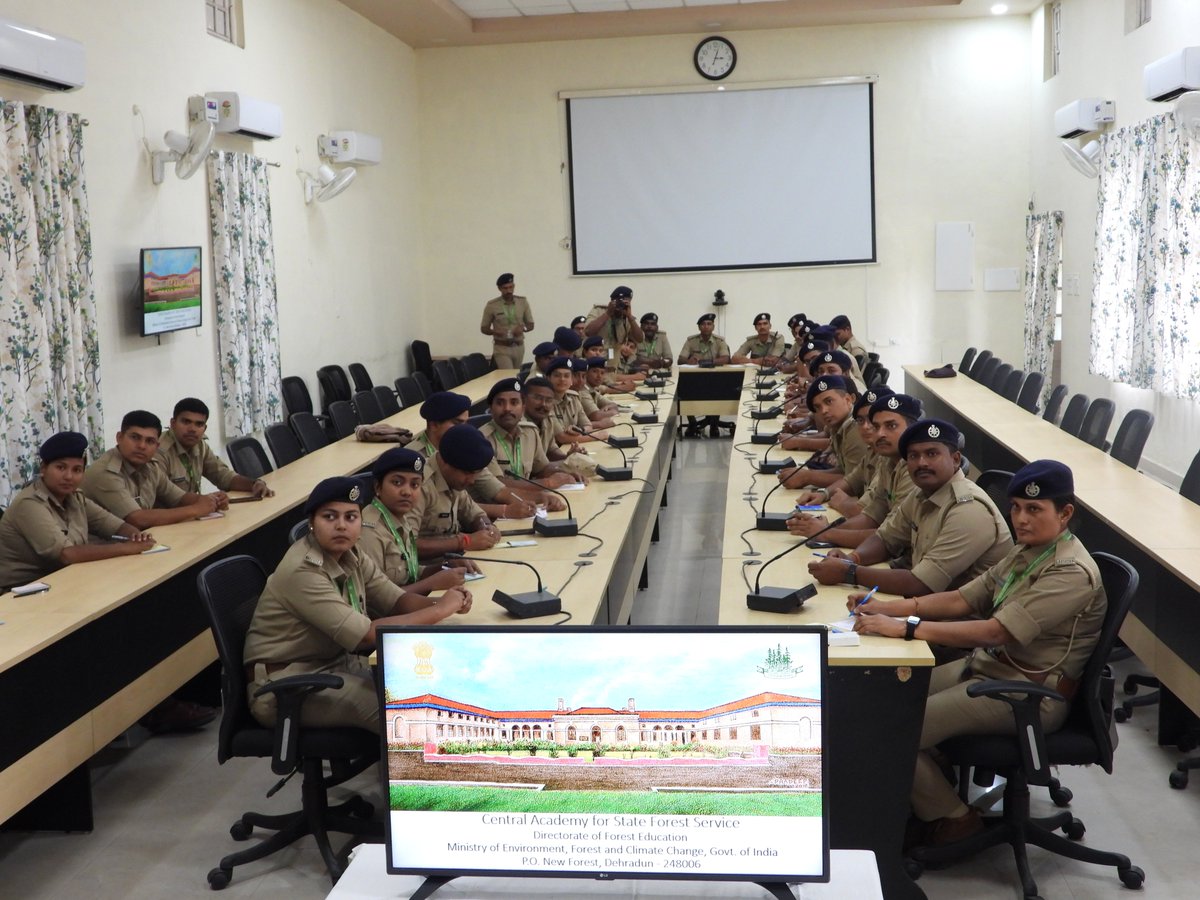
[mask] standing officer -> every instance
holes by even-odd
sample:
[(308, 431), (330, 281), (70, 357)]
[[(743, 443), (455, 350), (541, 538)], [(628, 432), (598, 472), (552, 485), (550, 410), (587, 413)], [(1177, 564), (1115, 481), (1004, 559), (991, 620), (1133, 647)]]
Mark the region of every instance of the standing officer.
[(764, 366), (775, 366), (783, 355), (785, 348), (785, 341), (782, 335), (771, 330), (771, 318), (769, 313), (763, 312), (754, 317), (754, 325), (757, 333), (748, 337), (732, 356), (732, 362), (736, 364), (758, 364)]
[(632, 290), (626, 286), (618, 286), (611, 292), (608, 306), (596, 304), (589, 313), (585, 326), (585, 331), (588, 336), (600, 335), (604, 340), (604, 345), (608, 351), (609, 367), (616, 368), (621, 344), (628, 340), (639, 342), (645, 338), (642, 329), (632, 313)]
[(491, 336), (493, 340), (493, 360), (498, 369), (517, 369), (522, 365), (524, 350), (524, 333), (534, 330), (534, 322), (530, 306), (526, 297), (514, 294), (514, 277), (512, 273), (503, 273), (497, 279), (497, 286), (501, 294), (486, 303), (481, 323), (481, 333)]

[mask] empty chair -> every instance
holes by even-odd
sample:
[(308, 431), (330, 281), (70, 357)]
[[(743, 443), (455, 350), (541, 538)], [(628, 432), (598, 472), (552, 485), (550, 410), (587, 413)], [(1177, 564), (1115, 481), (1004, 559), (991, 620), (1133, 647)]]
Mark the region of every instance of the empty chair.
[(423, 372), (428, 378), (433, 379), (433, 362), (429, 344), (421, 340), (413, 340), (409, 346), (413, 371)]
[(418, 386), (422, 395), (422, 399), (426, 399), (434, 392), (434, 388), (429, 376), (425, 373), (420, 371), (416, 371), (410, 376)]
[(985, 386), (990, 386), (992, 378), (996, 370), (1001, 364), (1001, 360), (991, 355), (983, 364), (975, 376), (975, 380)]
[(438, 360), (433, 363), (433, 386), (440, 391), (450, 391), (462, 383), (449, 360)]
[(996, 366), (992, 372), (991, 376), (985, 383), (993, 392), (1000, 393), (1005, 382), (1008, 377), (1013, 371), (1013, 365), (1006, 363), (1002, 363)]
[(1012, 370), (1004, 380), (1000, 390), (1001, 396), (1010, 401), (1016, 403), (1025, 377), (1025, 372), (1022, 370)]
[(528, 375), (533, 366), (532, 362), (524, 362), (519, 369), (518, 377), (523, 381)]
[(871, 380), (882, 364), (877, 361), (870, 361), (862, 370), (863, 383), (870, 387), (872, 382)]
[(466, 367), (468, 378), (473, 379), (481, 377), (487, 374), (491, 369), (491, 361), (481, 353), (476, 352), (468, 355), (462, 359)]
[(1200, 452), (1197, 452), (1180, 485), (1179, 491), (1180, 495), (1195, 503), (1200, 504)]
[(403, 409), (419, 405), (424, 401), (424, 395), (414, 376), (407, 376), (396, 379), (395, 384), (400, 404)]
[(266, 428), (265, 433), (267, 443), (275, 462), (277, 468), (281, 468), (301, 458), (304, 452), (295, 434), (286, 423), (273, 423)]
[(449, 361), (452, 367), (460, 385), (465, 383), (471, 379), (468, 373), (465, 361), (459, 357), (452, 357)]
[(379, 421), (385, 416), (375, 395), (372, 391), (362, 391), (354, 394), (353, 404), (359, 420), (361, 424), (371, 424)]
[(1064, 384), (1060, 384), (1053, 388), (1045, 409), (1043, 413), (1043, 419), (1057, 425), (1058, 423), (1060, 409), (1069, 392), (1069, 388)]
[(968, 374), (972, 363), (977, 353), (977, 349), (973, 347), (969, 347), (965, 352), (958, 368), (959, 372), (964, 374)]
[(1115, 406), (1113, 402), (1105, 398), (1098, 398), (1092, 401), (1083, 419), (1078, 436), (1082, 440), (1091, 445), (1103, 450), (1107, 449), (1106, 437), (1115, 411)]
[(1111, 453), (1113, 457), (1133, 468), (1137, 469), (1144, 446), (1155, 420), (1153, 415), (1145, 410), (1131, 410), (1123, 419), (1114, 438)]
[(349, 401), (336, 401), (330, 405), (329, 413), (335, 438), (340, 439), (345, 438), (353, 434), (359, 422), (353, 406)]
[(357, 392), (373, 389), (374, 385), (373, 381), (365, 368), (361, 363), (356, 362), (349, 365), (349, 372), (350, 376), (353, 381), (353, 390)]
[(289, 423), (304, 453), (309, 453), (327, 446), (330, 442), (327, 433), (312, 413), (299, 412), (293, 414), (289, 419)]
[(979, 352), (974, 361), (968, 374), (975, 380), (980, 380), (983, 368), (993, 356), (991, 351), (986, 349)]
[(246, 477), (256, 479), (273, 470), (272, 466), (260, 442), (252, 436), (243, 436), (235, 438), (226, 444), (226, 452), (230, 460), (231, 465), (235, 472)]
[(1031, 372), (1025, 377), (1015, 402), (1024, 410), (1036, 415), (1038, 411), (1038, 405), (1044, 384), (1044, 375), (1039, 372)]
[(881, 385), (886, 385), (890, 375), (890, 370), (886, 367), (880, 365), (874, 371), (870, 380), (867, 385), (869, 387), (875, 387)]
[(1087, 395), (1075, 394), (1068, 403), (1063, 415), (1060, 428), (1067, 433), (1078, 438), (1089, 401)]
[(282, 392), (285, 409), (289, 415), (299, 412), (305, 412), (310, 413), (314, 412), (311, 396), (303, 379), (298, 376), (287, 376), (282, 379)]
[(350, 400), (351, 396), (350, 384), (345, 372), (341, 366), (329, 365), (318, 368), (317, 373), (321, 397), (322, 413), (328, 414), (329, 405), (333, 402), (339, 400)]
[(396, 395), (391, 389), (384, 385), (377, 385), (372, 389), (382, 413), (382, 418), (386, 418), (401, 412), (401, 407)]

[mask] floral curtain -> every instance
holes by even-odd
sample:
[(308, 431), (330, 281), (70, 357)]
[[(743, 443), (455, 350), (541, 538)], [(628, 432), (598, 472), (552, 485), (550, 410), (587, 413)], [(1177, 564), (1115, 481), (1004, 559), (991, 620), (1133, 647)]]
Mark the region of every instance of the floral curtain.
[(226, 438), (264, 431), (267, 425), (281, 418), (279, 333), (267, 162), (245, 154), (224, 151), (210, 154), (208, 161), (209, 196), (218, 342), (220, 389)]
[(80, 116), (16, 102), (0, 101), (0, 318), (0, 440), (0, 502), (6, 499), (37, 472), (37, 447), (57, 430), (75, 430), (87, 435), (95, 455), (104, 449), (96, 307), (92, 278), (92, 249), (83, 156), (83, 122)]
[[(1030, 216), (1026, 218), (1025, 321), (1024, 369), (1029, 372), (1051, 373), (1060, 257), (1060, 248), (1063, 214), (1060, 210)], [(1051, 388), (1047, 377), (1044, 390)]]
[(1177, 128), (1173, 112), (1117, 130), (1102, 138), (1091, 329), (1090, 371), (1117, 381), (1187, 399), (1200, 398), (1200, 263), (1193, 248), (1200, 239), (1200, 145)]

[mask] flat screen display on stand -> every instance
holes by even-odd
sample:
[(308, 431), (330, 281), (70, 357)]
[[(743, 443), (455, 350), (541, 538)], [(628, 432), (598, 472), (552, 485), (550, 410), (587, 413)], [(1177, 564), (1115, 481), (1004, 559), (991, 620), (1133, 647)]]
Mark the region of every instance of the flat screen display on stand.
[(379, 629), (389, 873), (426, 875), (426, 883), (413, 897), (426, 897), (453, 876), (479, 876), (690, 879), (757, 882), (777, 897), (792, 897), (787, 882), (828, 881), (829, 851), (822, 710), (827, 650), (825, 630), (813, 627), (440, 627)]
[(141, 250), (141, 335), (146, 336), (199, 327), (202, 323), (201, 247), (145, 248)]

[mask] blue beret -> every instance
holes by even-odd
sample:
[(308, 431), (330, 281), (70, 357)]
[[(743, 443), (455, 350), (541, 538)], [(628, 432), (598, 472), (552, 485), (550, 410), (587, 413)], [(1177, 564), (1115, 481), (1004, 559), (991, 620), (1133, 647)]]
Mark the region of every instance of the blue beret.
[(514, 281), (514, 277), (512, 273), (507, 273), (507, 272), (498, 276), (496, 282), (497, 287)]
[(613, 289), (610, 295), (610, 299), (620, 299), (631, 298), (633, 294), (632, 290), (629, 287), (621, 285)]
[(945, 444), (952, 450), (957, 451), (961, 446), (961, 434), (955, 426), (948, 422), (938, 419), (923, 419), (910, 426), (901, 436), (898, 443), (901, 458), (906, 457), (908, 446), (914, 442), (918, 443), (935, 442)]
[(827, 350), (824, 354), (812, 360), (809, 365), (810, 374), (815, 374), (815, 369), (823, 364), (831, 363), (835, 363), (841, 368), (843, 372), (849, 372), (852, 367), (852, 362), (849, 356), (842, 351), (834, 350)]
[(830, 321), (829, 326), (832, 328), (836, 329), (851, 328), (851, 323), (847, 316), (843, 315), (837, 315)]
[(450, 420), (469, 410), (471, 405), (470, 398), (465, 395), (443, 391), (431, 394), (424, 402), (420, 408), (419, 413), (428, 422), (441, 422)]
[(65, 458), (75, 458), (86, 459), (88, 440), (83, 434), (71, 431), (64, 431), (56, 434), (47, 439), (39, 448), (39, 456), (44, 463), (48, 463)]
[(1074, 496), (1073, 474), (1069, 467), (1060, 462), (1051, 460), (1035, 460), (1022, 467), (1014, 474), (1007, 491), (1008, 496), (1029, 499), (1045, 499), (1050, 500)]
[(380, 480), (390, 472), (397, 470), (421, 474), (426, 464), (423, 455), (413, 450), (398, 447), (387, 450), (376, 461), (372, 467), (372, 474), (376, 480)]
[(585, 324), (588, 317), (580, 315), (573, 318), (570, 324), (572, 329), (578, 325)]
[(571, 328), (566, 326), (559, 326), (554, 333), (554, 342), (560, 350), (565, 350), (573, 352), (579, 349), (582, 344), (582, 340), (578, 334)]
[(603, 346), (604, 342), (603, 338), (597, 334), (593, 336), (590, 336), (583, 340), (582, 347), (585, 349), (598, 346)]
[(648, 312), (641, 316), (640, 322), (643, 324), (650, 322), (651, 323), (658, 324), (658, 315), (652, 312)]
[(310, 516), (322, 506), (331, 502), (344, 502), (353, 503), (361, 507), (367, 502), (367, 493), (362, 484), (357, 478), (342, 476), (323, 479), (311, 492), (304, 508), (305, 515)]
[(757, 325), (761, 321), (771, 322), (771, 317), (769, 313), (765, 312), (761, 312), (754, 317), (753, 324)]
[(850, 394), (856, 394), (857, 390), (851, 381), (841, 376), (827, 375), (816, 379), (809, 388), (806, 399), (810, 409), (814, 399), (820, 394), (833, 390), (841, 391)]
[(812, 352), (824, 352), (829, 350), (829, 346), (826, 342), (818, 340), (808, 340), (802, 347), (799, 355), (802, 357), (806, 354)]
[(869, 389), (859, 396), (855, 404), (854, 410), (856, 412), (864, 406), (868, 406), (874, 403), (881, 398), (885, 398), (895, 393), (893, 390), (885, 385), (883, 385)]
[(487, 401), (489, 406), (499, 394), (509, 392), (522, 393), (522, 383), (519, 378), (512, 377), (503, 379), (495, 383), (490, 390), (487, 397)]
[(836, 339), (835, 330), (832, 326), (816, 326), (811, 331), (812, 337), (816, 340), (822, 340), (832, 346)]
[(558, 349), (557, 345), (552, 342), (541, 342), (533, 348), (533, 357), (552, 356), (557, 353)]
[(716, 317), (714, 313), (705, 313), (700, 316), (697, 320), (697, 326), (706, 321), (711, 322), (715, 322)]
[(604, 368), (607, 364), (607, 359), (603, 357), (593, 357), (584, 361), (585, 365), (588, 369), (595, 368)]
[(565, 368), (574, 372), (576, 359), (573, 357), (563, 357), (559, 356), (552, 360), (546, 367), (546, 373), (548, 374), (558, 369)]
[(789, 329), (793, 329), (802, 323), (807, 322), (807, 316), (803, 313), (797, 313), (788, 320), (788, 325)]
[(880, 412), (892, 412), (914, 421), (919, 420), (923, 414), (923, 408), (921, 402), (914, 397), (903, 394), (896, 394), (889, 390), (887, 395), (881, 395), (877, 401), (873, 402), (870, 411), (870, 415)]
[(479, 430), (468, 424), (460, 424), (452, 427), (442, 436), (438, 450), (440, 456), (448, 465), (465, 472), (477, 472), (485, 468), (494, 456), (494, 450), (492, 446)]

